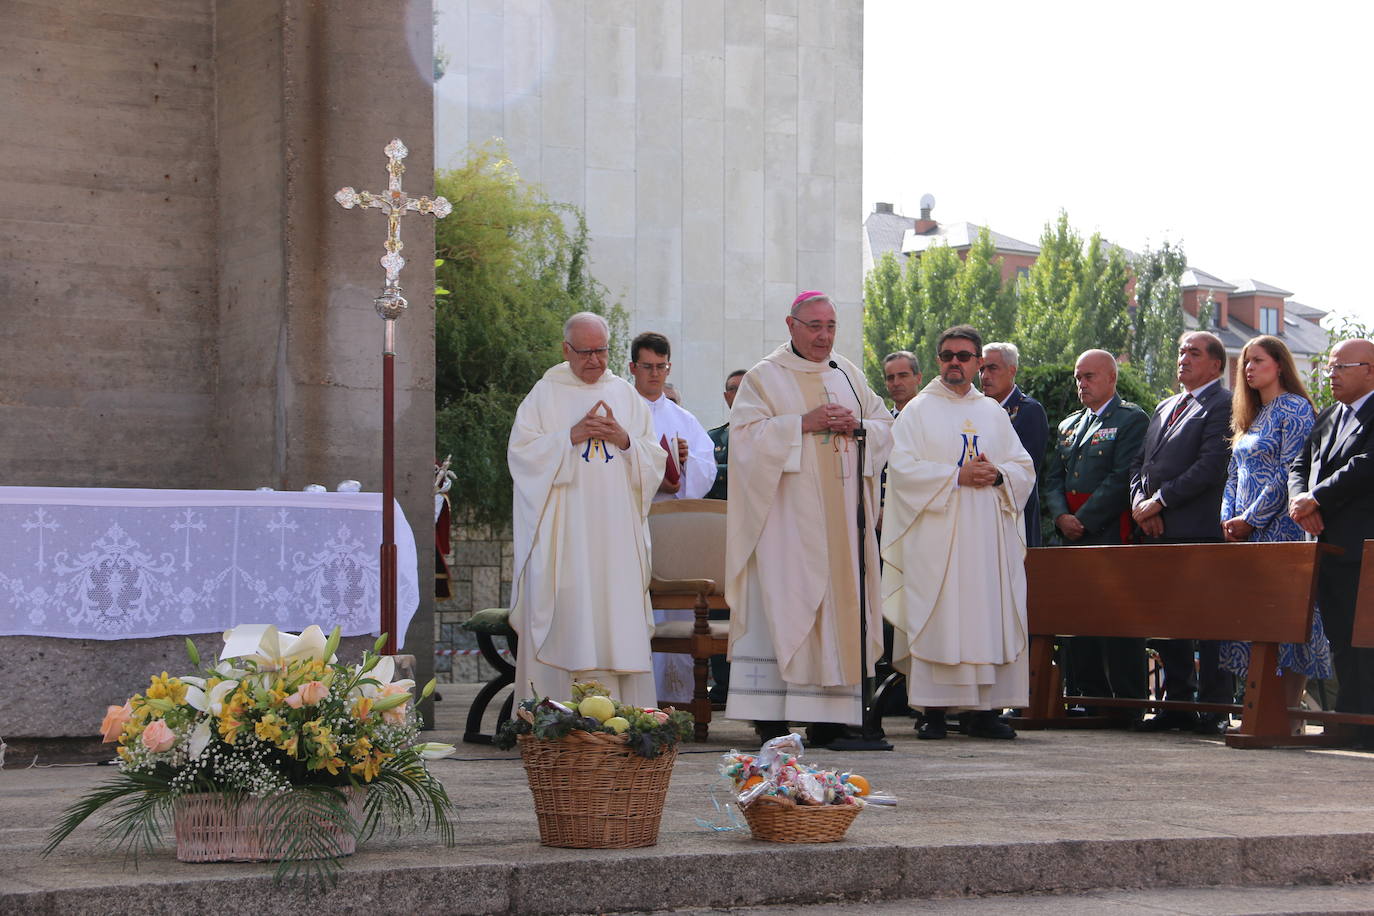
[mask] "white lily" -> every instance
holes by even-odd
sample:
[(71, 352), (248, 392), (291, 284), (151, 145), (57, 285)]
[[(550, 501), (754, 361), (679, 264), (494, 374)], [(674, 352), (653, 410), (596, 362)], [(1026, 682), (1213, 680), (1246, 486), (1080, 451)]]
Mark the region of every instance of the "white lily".
[(183, 683), (198, 687), (204, 689), (206, 685), (205, 679), (197, 676), (180, 676), (179, 680)]
[(270, 624), (242, 624), (223, 634), (225, 644), (219, 659), (241, 658), (256, 661), (261, 669), (278, 670), (293, 661), (303, 659), (334, 660), (323, 658), (328, 640), (319, 626), (313, 624), (298, 635), (282, 632)]
[(436, 760), (452, 755), (456, 751), (455, 745), (436, 742), (428, 742), (414, 745), (414, 749), (423, 760)]
[(198, 711), (205, 711), (207, 702), (206, 692), (203, 690), (204, 680), (198, 685), (190, 683), (190, 679), (182, 678), (183, 681), (186, 685), (186, 703)]
[(188, 748), (191, 759), (197, 759), (209, 744), (212, 734), (208, 720), (203, 719), (196, 726), (189, 739)]
[(212, 716), (220, 716), (223, 711), (223, 700), (237, 689), (239, 682), (235, 680), (226, 680), (218, 683), (210, 690), (206, 700), (206, 709)]
[(365, 677), (376, 680), (377, 684), (362, 684), (359, 690), (363, 696), (375, 698), (386, 695), (393, 695), (399, 691), (394, 689), (387, 692), (387, 687), (392, 685), (412, 692), (416, 684), (413, 679), (408, 678), (392, 681), (395, 674), (395, 663), (393, 658), (389, 656), (383, 656), (372, 670), (366, 673)]

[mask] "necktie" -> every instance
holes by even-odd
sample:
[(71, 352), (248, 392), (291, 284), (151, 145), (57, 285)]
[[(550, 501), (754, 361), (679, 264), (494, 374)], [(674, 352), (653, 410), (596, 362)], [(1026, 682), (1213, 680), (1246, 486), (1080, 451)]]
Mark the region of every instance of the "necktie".
[(1075, 456), (1081, 448), (1090, 426), (1095, 415), (1091, 410), (1085, 410), (1084, 414), (1075, 438), (1074, 448)]
[(1179, 399), (1166, 424), (1166, 429), (1171, 428), (1185, 411), (1192, 400), (1191, 394), (1185, 393), (1183, 397)]

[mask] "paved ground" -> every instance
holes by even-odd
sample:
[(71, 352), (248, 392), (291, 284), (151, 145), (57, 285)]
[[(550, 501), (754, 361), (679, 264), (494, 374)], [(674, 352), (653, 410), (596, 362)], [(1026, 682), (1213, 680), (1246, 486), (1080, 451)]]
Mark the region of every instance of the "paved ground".
[[(1337, 751), (1239, 751), (1194, 735), (1151, 736), (1116, 732), (1027, 732), (1011, 743), (953, 737), (940, 743), (915, 741), (908, 719), (887, 720), (894, 753), (843, 754), (818, 750), (809, 757), (861, 773), (902, 798), (899, 808), (863, 812), (843, 843), (798, 848), (754, 842), (746, 832), (714, 832), (697, 822), (715, 816), (711, 801), (720, 752), (754, 745), (753, 733), (737, 723), (717, 722), (709, 745), (688, 747), (676, 766), (657, 847), (619, 852), (541, 848), (522, 767), (514, 754), (468, 744), (436, 767), (460, 808), (458, 845), (448, 850), (425, 835), (375, 838), (348, 862), (339, 886), (309, 908), (380, 913), (551, 913), (773, 906), (752, 912), (787, 912), (806, 904), (862, 900), (877, 913), (948, 911), (973, 914), (1015, 912), (1374, 912), (1374, 896), (1357, 882), (1374, 881), (1374, 754)], [(262, 865), (181, 865), (167, 852), (143, 858), (136, 870), (101, 845), (94, 829), (81, 830), (50, 858), (39, 858), (44, 835), (60, 810), (110, 772), (99, 766), (31, 768), (11, 755), (0, 781), (0, 913), (192, 913), (228, 907), (268, 913), (300, 910), (302, 898), (272, 886)], [(436, 740), (456, 739), (471, 689), (446, 687)], [(1232, 891), (1181, 890), (1231, 885)]]

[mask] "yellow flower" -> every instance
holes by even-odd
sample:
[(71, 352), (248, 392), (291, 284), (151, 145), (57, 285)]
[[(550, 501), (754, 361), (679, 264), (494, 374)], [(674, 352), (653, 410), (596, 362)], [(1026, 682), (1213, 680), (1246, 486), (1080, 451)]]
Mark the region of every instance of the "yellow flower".
[(352, 773), (361, 776), (364, 782), (369, 782), (378, 776), (383, 763), (392, 755), (381, 752), (375, 752), (349, 768)]
[(147, 691), (147, 698), (152, 699), (166, 699), (177, 705), (181, 705), (185, 703), (187, 691), (187, 686), (178, 679), (169, 677), (168, 673), (164, 671), (160, 676), (154, 676)]
[(282, 726), (286, 723), (281, 718), (274, 714), (269, 713), (254, 725), (255, 734), (260, 740), (277, 742), (282, 737)]
[(364, 736), (357, 739), (349, 749), (349, 753), (356, 759), (360, 760), (366, 757), (372, 751), (372, 745), (370, 739)]
[(289, 738), (278, 739), (277, 747), (293, 758), (297, 755), (299, 737), (293, 733)]
[(355, 704), (353, 712), (355, 717), (361, 720), (365, 720), (371, 713), (373, 702), (372, 698), (368, 697), (360, 697)]
[(307, 764), (307, 768), (313, 770), (325, 769), (332, 775), (337, 775), (341, 768), (345, 766), (344, 760), (336, 756), (334, 757), (324, 757), (312, 758)]
[(227, 710), (219, 717), (218, 724), (218, 731), (223, 740), (231, 744), (235, 742), (237, 738), (239, 729), (245, 724), (235, 717), (231, 711)]

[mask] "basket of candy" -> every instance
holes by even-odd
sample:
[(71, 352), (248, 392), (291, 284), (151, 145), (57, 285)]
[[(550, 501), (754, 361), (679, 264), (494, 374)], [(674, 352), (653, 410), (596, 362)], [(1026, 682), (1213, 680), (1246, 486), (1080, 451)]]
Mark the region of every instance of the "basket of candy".
[(835, 842), (843, 838), (854, 819), (869, 801), (870, 789), (869, 782), (860, 775), (827, 770), (801, 762), (802, 747), (799, 735), (791, 734), (765, 742), (757, 756), (732, 752), (724, 756), (722, 774), (732, 781), (735, 795), (753, 837), (758, 840), (783, 843), (816, 843)]
[(497, 734), (498, 747), (519, 745), (535, 807), (541, 845), (571, 848), (631, 848), (655, 845), (679, 741), (691, 732), (692, 718), (684, 712), (635, 707), (614, 702), (598, 683), (574, 684), (572, 701), (526, 699)]

